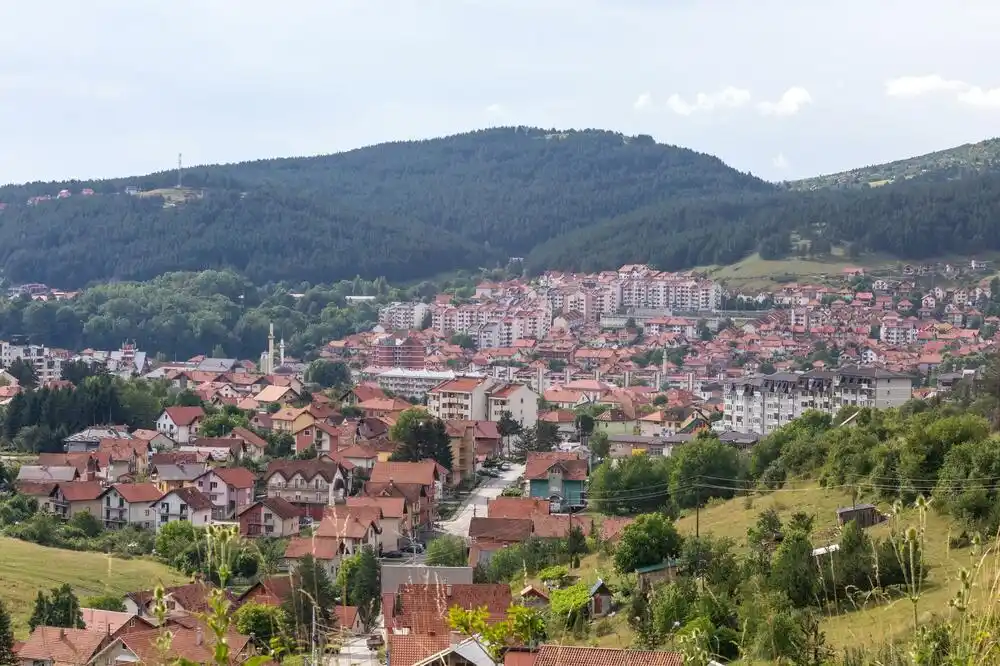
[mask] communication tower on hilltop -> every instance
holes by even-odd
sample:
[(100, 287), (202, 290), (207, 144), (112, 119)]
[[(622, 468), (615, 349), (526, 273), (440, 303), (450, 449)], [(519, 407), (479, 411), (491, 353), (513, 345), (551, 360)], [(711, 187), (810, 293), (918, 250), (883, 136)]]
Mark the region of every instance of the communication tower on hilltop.
[(182, 154), (178, 152), (177, 171), (177, 183), (176, 188), (182, 188)]

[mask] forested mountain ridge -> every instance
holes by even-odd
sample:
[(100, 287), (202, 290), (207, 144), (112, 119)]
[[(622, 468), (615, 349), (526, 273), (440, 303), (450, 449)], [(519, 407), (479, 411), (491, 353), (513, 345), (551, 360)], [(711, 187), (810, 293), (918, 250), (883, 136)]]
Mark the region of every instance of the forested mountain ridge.
[(168, 271), (231, 267), (258, 283), (283, 279), (322, 282), (357, 275), (384, 276), (394, 281), (415, 279), (453, 269), (502, 264), (511, 256), (524, 256), (541, 243), (661, 201), (775, 191), (774, 185), (730, 168), (718, 158), (654, 142), (653, 138), (593, 130), (560, 132), (528, 128), (499, 128), (416, 142), (389, 143), (328, 156), (278, 159), (185, 169), (184, 186), (206, 190), (205, 198), (167, 209), (159, 199), (120, 195), (128, 184), (147, 190), (170, 187), (177, 182), (175, 172), (96, 182), (38, 183), (0, 188), (0, 201), (15, 202), (64, 189), (92, 188), (98, 196), (46, 201), (33, 206), (11, 205), (0, 216), (0, 267), (12, 281), (39, 281), (66, 288), (115, 279), (148, 279)]
[(725, 196), (713, 199), (675, 200), (653, 205), (540, 245), (526, 260), (530, 273), (549, 268), (588, 270), (644, 261), (665, 270), (702, 265), (733, 263), (756, 251), (765, 259), (780, 259), (803, 248), (815, 257), (829, 254), (832, 245), (845, 245), (852, 256), (866, 251), (887, 253), (901, 258), (922, 259), (951, 253), (971, 255), (1000, 249), (1000, 174), (983, 174), (962, 179), (938, 182), (906, 181), (877, 188)]
[(909, 158), (788, 182), (787, 187), (792, 190), (803, 191), (827, 188), (862, 187), (876, 187), (902, 180), (948, 180), (981, 173), (1000, 171), (1000, 137), (966, 144)]
[[(326, 283), (358, 275), (400, 283), (456, 270), (505, 265), (511, 257), (524, 257), (530, 274), (549, 269), (598, 270), (641, 261), (666, 270), (733, 263), (755, 252), (771, 260), (794, 252), (822, 256), (838, 245), (852, 253), (884, 252), (906, 260), (1000, 249), (1000, 167), (1000, 139), (886, 165), (896, 175), (917, 164), (941, 166), (916, 177), (900, 177), (879, 187), (825, 187), (798, 192), (732, 169), (716, 157), (657, 143), (651, 138), (597, 130), (563, 131), (507, 127), (423, 141), (388, 143), (328, 156), (278, 159), (190, 168), (184, 172), (184, 185), (205, 196), (168, 207), (162, 198), (122, 195), (127, 186), (170, 192), (177, 173), (86, 183), (38, 183), (0, 188), (0, 201), (11, 203), (0, 215), (0, 271), (13, 282), (44, 282), (62, 289), (119, 280), (147, 280), (171, 271), (234, 270), (258, 285), (280, 281)], [(28, 197), (90, 187), (96, 194), (24, 204)]]

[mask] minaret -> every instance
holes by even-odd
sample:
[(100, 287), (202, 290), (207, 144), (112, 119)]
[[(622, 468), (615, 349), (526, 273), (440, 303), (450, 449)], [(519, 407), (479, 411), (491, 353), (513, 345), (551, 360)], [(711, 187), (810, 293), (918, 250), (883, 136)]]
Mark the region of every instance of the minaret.
[(268, 346), (266, 367), (264, 369), (264, 374), (269, 375), (273, 373), (274, 367), (274, 344), (275, 340), (273, 323), (270, 323), (268, 341)]
[(280, 358), (279, 367), (284, 366), (285, 362), (285, 343), (282, 337), (279, 346), (280, 353), (279, 360)]

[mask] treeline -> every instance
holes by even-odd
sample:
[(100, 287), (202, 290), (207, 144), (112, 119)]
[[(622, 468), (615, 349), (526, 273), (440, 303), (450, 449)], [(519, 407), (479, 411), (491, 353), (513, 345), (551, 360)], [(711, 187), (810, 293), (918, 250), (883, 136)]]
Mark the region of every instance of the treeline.
[[(342, 281), (334, 284), (282, 283), (259, 287), (232, 271), (206, 271), (198, 273), (172, 273), (147, 282), (122, 282), (89, 288), (70, 301), (33, 301), (27, 298), (0, 299), (0, 340), (18, 334), (30, 335), (32, 342), (67, 349), (118, 349), (125, 340), (135, 341), (140, 350), (162, 355), (163, 360), (183, 360), (199, 354), (255, 360), (265, 348), (269, 326), (273, 321), (277, 337), (284, 338), (290, 354), (301, 357), (330, 340), (371, 328), (376, 322), (379, 305), (394, 300), (429, 298), (439, 290), (468, 293), (478, 276), (465, 274), (437, 283), (422, 282), (406, 289), (393, 288), (383, 279)], [(347, 295), (376, 296), (375, 303), (347, 304)]]
[(156, 420), (164, 407), (173, 404), (176, 396), (168, 396), (166, 384), (156, 382), (127, 381), (104, 375), (86, 378), (78, 387), (60, 388), (43, 388), (17, 394), (0, 414), (0, 436), (16, 450), (29, 453), (62, 452), (64, 438), (88, 427), (100, 424), (120, 424), (135, 428), (153, 428)]
[(881, 252), (908, 259), (922, 259), (950, 253), (971, 254), (1000, 249), (1000, 222), (993, 213), (1000, 204), (1000, 174), (984, 174), (945, 182), (906, 181), (877, 188), (763, 194), (735, 193), (712, 199), (673, 199), (643, 207), (623, 216), (550, 240), (529, 254), (527, 267), (532, 274), (552, 268), (589, 271), (644, 261), (666, 271), (701, 265), (733, 263), (757, 251), (767, 259), (779, 259), (796, 252), (800, 243), (810, 246), (814, 255), (828, 253), (833, 245), (844, 245), (852, 255), (868, 252)]
[(204, 198), (167, 208), (159, 197), (140, 198), (120, 194), (128, 184), (147, 190), (174, 187), (176, 174), (164, 173), (134, 179), (88, 183), (100, 195), (42, 202), (35, 206), (23, 205), (27, 197), (68, 187), (78, 192), (83, 183), (56, 183), (0, 188), (0, 200), (12, 204), (0, 216), (0, 267), (9, 279), (75, 288), (98, 281), (148, 279), (169, 271), (233, 268), (257, 283), (280, 280), (323, 282), (359, 275), (382, 276), (394, 281), (418, 279), (450, 270), (504, 264), (511, 256), (524, 256), (543, 241), (669, 198), (713, 197), (741, 191), (769, 192), (775, 187), (728, 167), (717, 158), (681, 148), (656, 144), (650, 137), (627, 137), (611, 132), (498, 128), (427, 141), (387, 144), (324, 157), (273, 160), (187, 169), (184, 186), (205, 189)]

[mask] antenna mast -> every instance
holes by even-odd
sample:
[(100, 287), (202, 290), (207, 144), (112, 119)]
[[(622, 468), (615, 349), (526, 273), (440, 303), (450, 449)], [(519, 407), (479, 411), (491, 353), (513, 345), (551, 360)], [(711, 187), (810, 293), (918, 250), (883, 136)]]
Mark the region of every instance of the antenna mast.
[(177, 171), (177, 183), (176, 187), (179, 189), (182, 188), (182, 154), (178, 152)]

